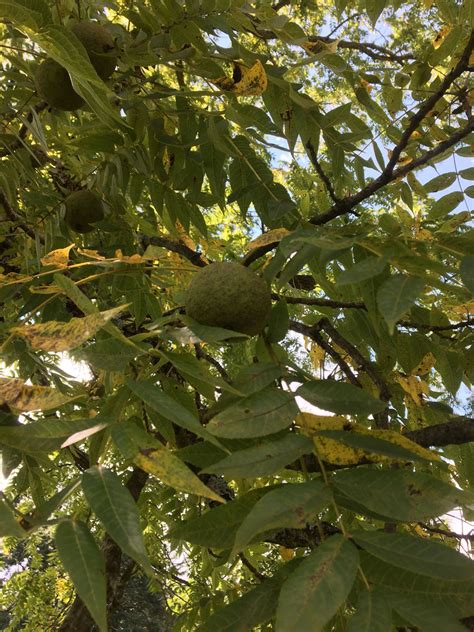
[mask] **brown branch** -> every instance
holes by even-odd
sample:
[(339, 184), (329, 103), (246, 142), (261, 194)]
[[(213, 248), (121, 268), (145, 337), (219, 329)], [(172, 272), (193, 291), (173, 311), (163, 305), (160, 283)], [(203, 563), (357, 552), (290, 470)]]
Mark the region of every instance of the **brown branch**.
[(209, 264), (202, 258), (202, 254), (193, 250), (180, 241), (175, 241), (165, 237), (159, 236), (154, 236), (150, 237), (144, 236), (142, 239), (142, 243), (144, 247), (151, 245), (165, 248), (182, 256), (188, 260), (194, 265), (200, 267), (204, 267)]
[[(36, 240), (36, 235), (34, 231), (24, 222), (22, 217), (13, 209), (4, 190), (0, 188), (0, 204), (4, 207), (7, 217), (15, 224), (23, 230), (31, 239)], [(42, 242), (42, 238), (40, 237), (40, 238)]]
[(279, 300), (284, 299), (289, 304), (298, 304), (310, 306), (316, 306), (333, 308), (352, 309), (358, 309), (367, 310), (363, 302), (352, 302), (340, 301), (324, 298), (299, 297), (281, 296), (276, 293), (272, 293), (272, 300)]
[(194, 346), (197, 359), (204, 359), (210, 364), (215, 367), (221, 376), (226, 382), (230, 383), (230, 376), (221, 364), (212, 356), (204, 351), (199, 343), (195, 343)]
[(353, 385), (361, 388), (361, 384), (347, 363), (337, 351), (321, 336), (320, 331), (321, 328), (320, 321), (315, 325), (311, 326), (307, 326), (297, 321), (290, 320), (290, 329), (306, 336), (310, 338), (318, 344), (335, 362)]
[(308, 140), (305, 146), (308, 151), (309, 158), (317, 173), (324, 184), (330, 196), (334, 203), (338, 203), (339, 199), (335, 192), (331, 182), (322, 167), (318, 160), (317, 153), (312, 142)]
[(431, 526), (425, 523), (419, 522), (418, 524), (424, 529), (431, 532), (446, 536), (446, 537), (453, 538), (461, 540), (463, 539), (474, 542), (474, 534), (471, 532), (467, 534), (459, 534), (449, 530), (442, 529), (437, 527)]
[(391, 182), (405, 175), (417, 167), (425, 164), (459, 141), (474, 129), (474, 124), (472, 120), (463, 128), (454, 133), (446, 140), (419, 158), (398, 169), (394, 169), (402, 152), (406, 147), (413, 133), (422, 121), (453, 83), (468, 67), (469, 57), (474, 46), (474, 31), (460, 59), (454, 68), (448, 73), (435, 93), (423, 102), (418, 110), (412, 117), (399, 142), (395, 147), (391, 157), (384, 170), (378, 177), (357, 193), (340, 200), (324, 213), (311, 217), (310, 222), (315, 225), (324, 224), (340, 216), (348, 213), (360, 203)]
[(386, 48), (371, 42), (358, 42), (347, 40), (340, 40), (327, 36), (311, 36), (307, 39), (312, 42), (322, 42), (326, 44), (337, 42), (338, 48), (353, 50), (357, 50), (375, 60), (393, 61), (401, 64), (405, 64), (408, 61), (417, 59), (412, 53), (395, 53)]
[[(267, 542), (280, 545), (290, 549), (302, 547), (307, 548), (313, 548), (319, 545), (321, 541), (320, 531), (316, 525), (308, 525), (303, 529), (297, 529), (289, 528), (281, 530), (266, 538)], [(324, 535), (328, 536), (341, 533), (340, 529), (331, 524), (323, 521), (320, 526)]]
[(263, 581), (268, 578), (267, 576), (259, 572), (257, 568), (247, 559), (245, 555), (241, 552), (240, 554), (239, 552), (239, 558), (244, 566), (260, 581)]
[(405, 433), (405, 436), (423, 447), (442, 447), (448, 445), (459, 445), (467, 443), (474, 442), (474, 418), (460, 417), (447, 422), (426, 427)]
[(474, 324), (474, 319), (468, 319), (468, 320), (448, 325), (430, 325), (418, 323), (414, 323), (409, 321), (399, 321), (397, 324), (404, 327), (420, 329), (428, 330), (433, 332), (455, 330), (473, 326)]

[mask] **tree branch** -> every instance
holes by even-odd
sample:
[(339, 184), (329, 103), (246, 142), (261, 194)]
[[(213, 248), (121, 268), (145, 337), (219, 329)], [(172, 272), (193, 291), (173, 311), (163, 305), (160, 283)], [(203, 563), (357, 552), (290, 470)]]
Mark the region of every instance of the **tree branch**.
[(395, 147), (391, 157), (384, 170), (378, 177), (357, 193), (340, 200), (324, 213), (311, 217), (310, 222), (315, 225), (322, 225), (340, 216), (348, 213), (360, 203), (391, 182), (402, 177), (414, 169), (427, 163), (466, 136), (474, 129), (474, 121), (470, 120), (467, 125), (450, 136), (447, 140), (442, 142), (419, 158), (402, 167), (395, 169), (396, 164), (402, 152), (406, 147), (413, 133), (422, 121), (453, 83), (468, 67), (470, 55), (474, 46), (474, 31), (460, 59), (454, 68), (448, 73), (435, 93), (423, 102), (418, 110), (412, 117), (399, 142)]
[(320, 164), (317, 155), (317, 153), (312, 143), (309, 139), (305, 144), (311, 162), (320, 178), (324, 184), (330, 196), (334, 203), (338, 203), (339, 199), (335, 192), (331, 182)]
[(158, 236), (149, 237), (145, 236), (142, 239), (142, 244), (145, 249), (148, 245), (152, 245), (165, 248), (182, 256), (198, 267), (204, 267), (209, 264), (202, 258), (202, 254), (193, 250), (180, 241), (175, 241), (166, 237)]
[(0, 203), (4, 208), (8, 218), (15, 224), (21, 228), (31, 239), (36, 240), (36, 235), (34, 231), (24, 222), (22, 217), (13, 209), (4, 190), (0, 188)]
[(474, 442), (474, 418), (461, 417), (444, 423), (438, 424), (407, 432), (403, 435), (423, 447), (442, 447), (448, 445), (459, 445), (467, 443)]

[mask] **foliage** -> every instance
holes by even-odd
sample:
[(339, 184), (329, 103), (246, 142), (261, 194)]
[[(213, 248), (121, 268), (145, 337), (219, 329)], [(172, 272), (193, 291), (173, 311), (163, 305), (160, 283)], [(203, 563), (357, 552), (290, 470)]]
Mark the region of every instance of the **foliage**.
[[(81, 631), (134, 629), (323, 631), (412, 629), (462, 631), (474, 621), (474, 564), (465, 554), (472, 540), (448, 529), (445, 513), (455, 510), (468, 521), (474, 514), (474, 420), (461, 409), (474, 379), (473, 331), (474, 235), (470, 221), (474, 118), (471, 86), (474, 6), (472, 0), (325, 0), (319, 1), (137, 0), (133, 3), (60, 0), (0, 0), (0, 306), (0, 445), (5, 488), (0, 501), (0, 536), (4, 536), (4, 584), (0, 597), (5, 629)], [(197, 271), (220, 260), (249, 266), (271, 288), (272, 306), (265, 329), (257, 336), (243, 336), (195, 321), (185, 313), (186, 290)], [(61, 110), (42, 100), (36, 88), (39, 66), (57, 68), (59, 97), (74, 97)], [(86, 189), (97, 208), (68, 208), (66, 200)]]

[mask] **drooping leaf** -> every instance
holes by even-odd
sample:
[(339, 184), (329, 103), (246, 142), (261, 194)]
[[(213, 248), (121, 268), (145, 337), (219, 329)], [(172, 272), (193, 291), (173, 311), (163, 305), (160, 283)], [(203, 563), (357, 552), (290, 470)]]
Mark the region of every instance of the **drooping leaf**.
[(60, 522), (56, 529), (55, 536), (55, 542), (59, 556), (64, 567), (70, 576), (79, 595), (91, 614), (101, 631), (107, 631), (105, 559), (96, 542), (84, 523), (72, 520), (65, 520)]
[(147, 571), (151, 572), (150, 563), (144, 546), (137, 508), (132, 496), (128, 490), (121, 482), (117, 475), (104, 467), (92, 467), (82, 474), (82, 489), (91, 508), (102, 523), (109, 534), (125, 553), (133, 559)]
[(335, 535), (328, 538), (313, 551), (299, 566), (284, 583), (281, 590), (276, 617), (276, 632), (285, 632), (292, 629), (299, 632), (320, 632), (341, 606), (351, 590), (356, 575), (358, 564), (358, 550), (340, 535)]

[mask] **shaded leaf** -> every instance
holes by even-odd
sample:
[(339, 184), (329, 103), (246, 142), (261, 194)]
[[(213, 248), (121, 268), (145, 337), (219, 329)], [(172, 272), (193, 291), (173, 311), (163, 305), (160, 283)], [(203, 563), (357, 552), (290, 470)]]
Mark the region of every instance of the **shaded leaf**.
[(234, 546), (233, 554), (245, 548), (254, 537), (263, 532), (275, 529), (293, 528), (302, 529), (308, 524), (314, 523), (318, 515), (329, 503), (331, 499), (331, 492), (321, 481), (311, 481), (306, 483), (294, 484), (288, 484), (266, 494), (262, 499), (258, 501), (244, 520), (237, 532)]
[(107, 630), (106, 593), (105, 561), (102, 553), (93, 537), (84, 523), (71, 520), (64, 520), (57, 526), (55, 534), (55, 541), (60, 560), (73, 581), (74, 587), (102, 632)]
[(391, 608), (381, 593), (381, 591), (375, 590), (369, 591), (365, 590), (360, 593), (355, 607), (356, 609), (354, 615), (350, 618), (348, 623), (347, 632), (392, 632), (392, 621)]
[(232, 547), (236, 533), (242, 522), (259, 499), (272, 489), (267, 487), (250, 491), (242, 497), (210, 510), (198, 517), (190, 520), (180, 522), (169, 531), (168, 536), (172, 539), (184, 540), (194, 544), (215, 549), (227, 549)]
[[(409, 470), (379, 470), (360, 468), (356, 470), (334, 472), (331, 478), (335, 488), (350, 499), (371, 511), (397, 521), (408, 522), (414, 522), (441, 515), (455, 507), (469, 501), (469, 495), (465, 492), (454, 487), (435, 477), (419, 472), (413, 472)], [(344, 503), (344, 499), (340, 498), (339, 502)]]
[(386, 405), (384, 402), (375, 398), (366, 391), (351, 384), (329, 380), (320, 380), (316, 381), (307, 382), (297, 389), (297, 394), (310, 403), (323, 409), (340, 414), (374, 414), (380, 412), (385, 409)]
[(393, 565), (415, 573), (443, 579), (464, 580), (474, 579), (474, 562), (465, 556), (453, 549), (440, 543), (404, 533), (386, 533), (379, 531), (356, 531), (351, 534), (356, 543), (373, 555)]
[(27, 534), (20, 525), (15, 516), (7, 504), (4, 500), (0, 499), (0, 537), (12, 536), (22, 538)]
[(460, 265), (460, 270), (461, 278), (465, 286), (474, 294), (474, 255), (470, 255), (463, 258)]
[(276, 616), (276, 632), (286, 632), (291, 629), (299, 632), (318, 632), (322, 631), (327, 622), (333, 617), (348, 595), (355, 579), (358, 565), (358, 550), (340, 535), (333, 535), (321, 543), (299, 566), (290, 576), (282, 586)]
[(295, 434), (290, 434), (276, 441), (265, 441), (257, 446), (235, 452), (223, 459), (218, 461), (207, 467), (204, 471), (221, 474), (227, 478), (248, 478), (269, 476), (277, 472), (283, 467), (296, 460), (301, 456), (312, 452), (312, 444), (310, 440), (303, 436)]
[(132, 496), (128, 490), (121, 482), (117, 475), (103, 467), (92, 467), (82, 474), (82, 488), (91, 508), (102, 523), (109, 534), (125, 553), (137, 562), (147, 571), (152, 572), (143, 541), (137, 508)]
[(377, 305), (388, 326), (391, 333), (393, 333), (396, 322), (410, 309), (423, 290), (425, 283), (421, 278), (402, 275), (398, 274), (393, 276), (383, 283), (377, 293)]
[(265, 389), (238, 401), (213, 417), (207, 426), (209, 432), (219, 437), (236, 438), (257, 437), (272, 434), (289, 426), (293, 420), (298, 410), (292, 394), (276, 388), (269, 387)]

